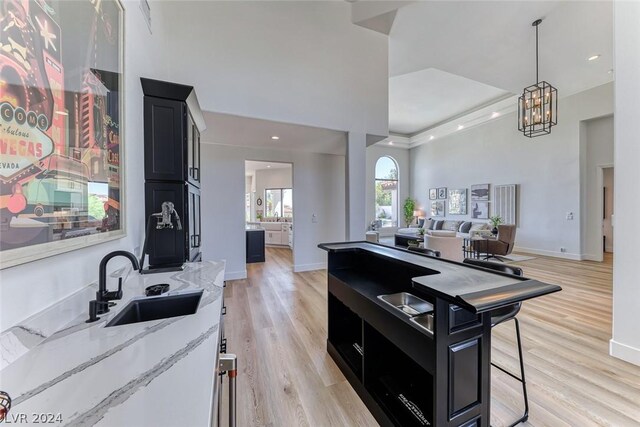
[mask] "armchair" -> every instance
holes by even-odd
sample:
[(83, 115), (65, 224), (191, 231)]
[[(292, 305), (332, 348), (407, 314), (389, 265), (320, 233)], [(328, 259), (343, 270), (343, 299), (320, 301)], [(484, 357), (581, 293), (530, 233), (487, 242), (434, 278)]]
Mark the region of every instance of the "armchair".
[(487, 252), (487, 257), (495, 257), (499, 259), (498, 256), (504, 256), (509, 255), (512, 251), (514, 246), (516, 231), (516, 225), (498, 225), (498, 234), (496, 240), (482, 241), (472, 241), (473, 249), (478, 252)]

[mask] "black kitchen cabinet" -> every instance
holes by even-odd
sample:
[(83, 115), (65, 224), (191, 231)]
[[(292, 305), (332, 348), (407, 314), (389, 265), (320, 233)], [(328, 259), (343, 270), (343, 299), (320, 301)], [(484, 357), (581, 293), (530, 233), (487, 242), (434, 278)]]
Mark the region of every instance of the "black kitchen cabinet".
[(205, 129), (205, 122), (193, 87), (185, 85), (149, 79), (141, 78), (144, 97), (145, 195), (145, 208), (147, 221), (152, 214), (161, 212), (163, 202), (172, 202), (181, 221), (182, 229), (179, 231), (175, 223), (173, 228), (155, 229), (155, 218), (147, 237), (147, 252), (151, 269), (170, 266), (178, 266), (187, 261), (200, 261), (201, 231), (200, 185), (200, 132)]
[[(153, 226), (150, 236), (148, 236), (147, 251), (149, 255), (149, 265), (154, 266), (179, 265), (186, 261), (194, 261), (198, 258), (201, 240), (200, 231), (201, 227), (200, 220), (200, 190), (188, 184), (180, 183), (146, 182), (145, 187), (146, 198), (145, 209), (147, 218), (153, 213), (161, 211), (162, 203), (166, 201), (172, 202), (181, 221), (182, 231), (176, 227), (157, 230)], [(152, 225), (155, 224), (156, 219), (152, 219)]]
[[(327, 351), (380, 425), (387, 427), (435, 426), (440, 427), (488, 427), (490, 418), (491, 317), (493, 311), (515, 303), (559, 291), (560, 287), (517, 276), (493, 272), (440, 258), (434, 258), (405, 250), (367, 242), (343, 242), (318, 245), (328, 252), (327, 302), (328, 324)], [(421, 315), (406, 310), (406, 305), (389, 302), (406, 292), (423, 303)]]
[(200, 187), (200, 132), (205, 129), (204, 120), (193, 87), (173, 83), (141, 78), (144, 95), (145, 180), (184, 181), (196, 186)]
[(265, 262), (265, 230), (261, 229), (247, 229), (246, 232), (246, 263), (250, 263)]

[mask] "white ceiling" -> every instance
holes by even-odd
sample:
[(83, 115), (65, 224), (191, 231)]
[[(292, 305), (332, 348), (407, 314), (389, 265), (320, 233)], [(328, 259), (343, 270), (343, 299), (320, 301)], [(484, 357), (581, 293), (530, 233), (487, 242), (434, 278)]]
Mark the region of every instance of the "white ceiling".
[[(613, 66), (613, 5), (610, 1), (420, 1), (399, 9), (390, 34), (390, 133), (414, 133), (441, 119), (443, 109), (451, 117), (483, 103), (491, 93), (488, 87), (493, 87), (496, 93), (502, 92), (520, 93), (524, 87), (535, 83), (535, 31), (531, 24), (537, 18), (545, 19), (540, 26), (540, 79), (545, 80), (557, 87), (561, 98), (611, 81), (614, 77), (609, 71)], [(437, 70), (474, 81), (488, 86), (475, 86), (467, 81), (461, 85), (457, 79), (442, 74)], [(585, 60), (593, 54), (601, 54), (600, 58), (592, 62)], [(463, 98), (455, 104), (449, 101), (453, 96)], [(412, 93), (408, 88), (409, 80), (418, 93)], [(420, 90), (429, 94), (429, 100), (419, 94)]]
[(508, 96), (509, 92), (462, 77), (435, 69), (431, 68), (393, 77), (389, 81), (389, 127), (392, 132), (411, 135), (444, 121), (463, 112), (475, 109), (481, 106)]
[(255, 161), (245, 161), (245, 175), (252, 175), (255, 171), (259, 170), (272, 169), (292, 169), (292, 163), (273, 162)]
[[(271, 149), (344, 155), (346, 151), (346, 145), (347, 137), (345, 132), (313, 127), (238, 116), (220, 113), (204, 112), (204, 116), (207, 128), (201, 136), (201, 142), (206, 143), (266, 149)], [(271, 136), (278, 136), (280, 140), (273, 140)]]

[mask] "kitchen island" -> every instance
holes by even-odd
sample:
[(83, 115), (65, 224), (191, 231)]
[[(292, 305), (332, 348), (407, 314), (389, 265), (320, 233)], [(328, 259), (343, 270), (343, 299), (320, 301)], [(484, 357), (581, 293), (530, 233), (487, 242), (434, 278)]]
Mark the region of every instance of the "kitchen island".
[(328, 352), (380, 424), (384, 426), (427, 426), (450, 427), (489, 426), (490, 402), (491, 312), (501, 307), (562, 290), (557, 286), (442, 259), (429, 257), (404, 250), (367, 242), (349, 242), (318, 245), (328, 252)]
[[(217, 373), (222, 333), (221, 315), (223, 306), (224, 262), (186, 263), (184, 271), (143, 275), (131, 270), (123, 284), (124, 297), (95, 323), (86, 323), (87, 314), (81, 316), (0, 371), (0, 388), (12, 397), (12, 406), (5, 422), (35, 424), (33, 414), (52, 414), (50, 425), (89, 426), (208, 426), (215, 415), (219, 381)], [(105, 327), (134, 297), (143, 297), (146, 286), (168, 283), (172, 294), (204, 290), (196, 314), (117, 326)], [(19, 419), (23, 413), (25, 422)]]

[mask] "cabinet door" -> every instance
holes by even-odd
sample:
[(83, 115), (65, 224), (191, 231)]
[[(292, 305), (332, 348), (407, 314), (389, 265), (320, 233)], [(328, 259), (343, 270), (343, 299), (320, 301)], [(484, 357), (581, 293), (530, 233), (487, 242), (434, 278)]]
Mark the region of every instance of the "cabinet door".
[(183, 102), (153, 97), (144, 96), (144, 105), (145, 179), (150, 180), (161, 180), (184, 181), (186, 177), (185, 171), (186, 165), (184, 140), (187, 136), (185, 132), (186, 114), (186, 104)]
[(188, 128), (189, 137), (187, 142), (188, 172), (188, 182), (199, 187), (200, 179), (200, 134), (195, 124), (189, 115)]
[(281, 239), (280, 244), (284, 245), (288, 245), (289, 243), (289, 236), (288, 225), (285, 229), (284, 225), (281, 234)]
[(190, 114), (188, 114), (187, 117), (186, 129), (187, 133), (187, 140), (186, 144), (187, 152), (187, 164), (188, 178), (191, 182), (195, 173), (194, 166), (194, 154), (193, 150), (194, 146), (194, 125), (193, 120)]
[(157, 222), (155, 218), (151, 218), (151, 223), (150, 234), (147, 238), (147, 252), (149, 256), (149, 265), (155, 266), (177, 264), (183, 263), (186, 259), (186, 251), (185, 238), (188, 221), (185, 211), (186, 200), (185, 199), (185, 189), (184, 184), (176, 183), (152, 183), (146, 182), (145, 186), (146, 198), (145, 208), (147, 221), (151, 214), (161, 212), (162, 203), (166, 201), (172, 202), (181, 221), (183, 227), (182, 230), (178, 230), (174, 221), (174, 228), (159, 229), (154, 228)]
[(187, 184), (188, 198), (188, 236), (189, 260), (194, 261), (200, 252), (201, 240), (201, 228), (200, 191), (195, 187)]
[(194, 145), (193, 149), (194, 155), (194, 180), (199, 184), (201, 180), (200, 157), (200, 133), (194, 124), (194, 142), (193, 140)]

